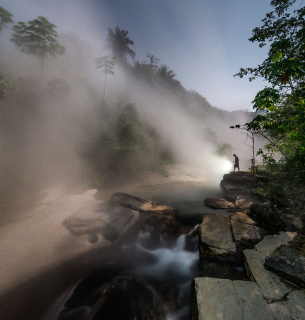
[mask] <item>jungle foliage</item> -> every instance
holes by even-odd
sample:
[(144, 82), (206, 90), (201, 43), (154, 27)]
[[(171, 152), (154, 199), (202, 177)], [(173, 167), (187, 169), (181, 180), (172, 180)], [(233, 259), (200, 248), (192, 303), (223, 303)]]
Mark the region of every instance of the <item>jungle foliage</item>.
[(237, 75), (241, 77), (248, 76), (251, 81), (258, 77), (263, 78), (269, 85), (262, 90), (258, 92), (253, 102), (253, 108), (257, 111), (257, 115), (251, 122), (244, 124), (247, 130), (259, 134), (267, 139), (266, 151), (259, 150), (266, 164), (273, 170), (279, 170), (293, 176), (298, 180), (305, 181), (305, 63), (305, 8), (302, 1), (292, 0), (272, 0), (271, 5), (275, 10), (265, 15), (262, 26), (254, 28), (250, 42), (258, 42), (260, 47), (269, 46), (268, 56), (261, 64), (254, 68), (242, 68)]

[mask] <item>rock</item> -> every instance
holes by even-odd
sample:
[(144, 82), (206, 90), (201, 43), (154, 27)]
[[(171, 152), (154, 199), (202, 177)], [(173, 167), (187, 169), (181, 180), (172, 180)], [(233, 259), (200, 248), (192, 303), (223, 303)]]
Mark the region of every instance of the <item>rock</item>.
[(167, 214), (176, 212), (175, 209), (171, 208), (171, 207), (147, 200), (123, 193), (115, 193), (109, 200), (111, 203), (118, 204), (125, 207), (130, 208), (133, 210), (141, 212), (151, 212)]
[(243, 223), (238, 221), (233, 220), (231, 221), (233, 237), (234, 241), (240, 242), (245, 242), (253, 244), (253, 245), (259, 242), (262, 238), (262, 234), (261, 229), (253, 225)]
[(223, 255), (232, 254), (236, 253), (236, 246), (233, 240), (229, 220), (227, 217), (219, 215), (212, 213), (203, 214), (202, 222), (198, 228), (201, 251), (206, 253), (207, 255), (209, 251), (213, 255)]
[(236, 210), (246, 212), (248, 213), (252, 204), (256, 204), (261, 203), (259, 200), (252, 196), (242, 195), (244, 194), (239, 194), (236, 199), (235, 204)]
[[(135, 212), (130, 209), (120, 206), (110, 205), (102, 201), (95, 201), (85, 203), (87, 204), (65, 219), (63, 223), (67, 229), (68, 229), (73, 233), (78, 235), (89, 234), (88, 241), (93, 244), (99, 240), (97, 234), (100, 233), (104, 239), (113, 242), (118, 239), (120, 234), (124, 229), (124, 228), (133, 217)], [(95, 237), (91, 235), (95, 233)]]
[(233, 203), (222, 198), (207, 198), (204, 200), (204, 204), (207, 206), (211, 208), (220, 209), (234, 209), (235, 207)]
[(229, 218), (232, 220), (238, 221), (245, 224), (255, 225), (257, 223), (252, 219), (246, 214), (247, 213), (237, 211), (237, 212), (234, 213), (229, 215)]
[(255, 187), (256, 180), (254, 176), (251, 174), (244, 172), (239, 172), (241, 173), (224, 174), (222, 182), (221, 180), (220, 186), (223, 192), (225, 199), (234, 203), (239, 195), (241, 195), (250, 196), (251, 192)]
[(305, 288), (305, 256), (301, 255), (294, 249), (287, 246), (282, 246), (272, 254), (266, 258), (264, 266), (267, 269), (273, 272), (279, 276), (301, 287)]
[(90, 315), (89, 320), (93, 320), (106, 319), (110, 320), (125, 319), (140, 319), (165, 320), (165, 315), (160, 301), (156, 294), (143, 280), (133, 276), (124, 276), (115, 279), (107, 286), (103, 292), (101, 297), (94, 307)]
[(207, 319), (212, 320), (251, 320), (255, 319), (266, 320), (275, 320), (274, 316), (260, 292), (258, 287), (255, 283), (246, 281), (233, 281), (226, 279), (202, 278), (195, 278), (193, 288), (195, 300), (192, 320), (203, 320)]
[(259, 204), (252, 204), (250, 207), (250, 216), (259, 224), (264, 228), (268, 230), (272, 230), (276, 231), (285, 229), (286, 224), (280, 217), (271, 205), (270, 203), (266, 202), (265, 203)]
[(305, 290), (296, 290), (289, 293), (284, 301), (280, 301), (272, 303), (269, 305), (273, 313), (276, 317), (277, 320), (279, 320), (304, 319), (305, 311)]
[(226, 181), (238, 184), (239, 185), (249, 188), (253, 188), (255, 186), (257, 178), (252, 173), (248, 172), (235, 172), (237, 173), (224, 174), (223, 177), (223, 181)]
[(154, 214), (150, 214), (144, 219), (144, 223), (145, 227), (149, 229), (150, 235), (149, 244), (150, 242), (149, 248), (160, 247), (160, 240), (164, 243), (169, 246), (176, 240), (178, 233), (178, 226), (174, 217), (167, 215)]
[(242, 187), (239, 183), (229, 182), (231, 181), (226, 181), (222, 180), (220, 184), (221, 189), (223, 193), (225, 199), (226, 199), (229, 201), (234, 203), (236, 199), (239, 194), (250, 195), (250, 189)]
[(298, 231), (301, 231), (303, 229), (303, 225), (302, 222), (301, 217), (298, 217), (294, 219), (292, 223), (293, 228)]
[(296, 233), (282, 232), (278, 235), (273, 235), (267, 236), (260, 242), (255, 246), (254, 250), (247, 249), (243, 251), (246, 267), (251, 279), (257, 283), (262, 293), (267, 300), (275, 301), (282, 300), (286, 294), (292, 291), (292, 288), (281, 281), (281, 278), (272, 272), (265, 269), (264, 266), (265, 258), (282, 245), (288, 243), (292, 241), (296, 235)]
[(291, 288), (282, 283), (281, 279), (275, 274), (269, 271), (264, 268), (264, 260), (265, 262), (264, 256), (259, 252), (251, 249), (247, 249), (243, 251), (246, 261), (246, 266), (248, 271), (251, 276), (251, 279), (257, 283), (265, 299), (273, 301), (277, 301), (283, 299), (287, 293), (291, 292)]
[(89, 234), (88, 238), (88, 242), (91, 243), (96, 243), (98, 240), (98, 236), (94, 233), (90, 233), (92, 234)]
[(278, 248), (283, 245), (285, 245), (293, 241), (297, 235), (297, 233), (293, 232), (283, 232), (282, 230), (279, 234), (266, 236), (262, 241), (255, 245), (255, 250), (261, 253), (264, 257), (264, 259), (272, 253)]

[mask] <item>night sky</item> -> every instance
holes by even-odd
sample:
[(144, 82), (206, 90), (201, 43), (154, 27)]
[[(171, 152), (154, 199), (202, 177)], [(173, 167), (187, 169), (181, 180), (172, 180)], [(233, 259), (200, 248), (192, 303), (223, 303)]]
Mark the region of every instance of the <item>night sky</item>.
[(113, 29), (117, 26), (129, 31), (128, 36), (136, 43), (131, 47), (136, 53), (136, 60), (144, 61), (148, 52), (160, 59), (160, 64), (165, 64), (176, 73), (176, 77), (186, 89), (196, 91), (206, 98), (214, 106), (225, 110), (252, 109), (251, 102), (254, 98), (256, 93), (267, 84), (258, 80), (251, 83), (246, 79), (233, 78), (241, 67), (254, 67), (261, 63), (266, 56), (266, 49), (260, 49), (257, 43), (253, 44), (247, 40), (251, 36), (253, 27), (259, 26), (266, 13), (272, 11), (269, 0), (93, 0), (0, 0), (0, 5), (10, 11), (14, 16), (14, 22), (31, 20), (40, 15), (44, 16), (57, 26), (57, 32), (62, 33), (71, 31), (90, 41), (100, 44), (101, 51), (106, 42), (108, 27)]

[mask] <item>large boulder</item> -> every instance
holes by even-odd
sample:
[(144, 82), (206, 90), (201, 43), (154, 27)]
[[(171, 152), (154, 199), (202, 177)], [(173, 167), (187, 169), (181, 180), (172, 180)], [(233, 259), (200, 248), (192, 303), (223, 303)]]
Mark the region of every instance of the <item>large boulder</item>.
[(232, 230), (234, 241), (238, 242), (247, 246), (251, 243), (253, 245), (254, 245), (259, 242), (262, 238), (262, 233), (261, 229), (253, 225), (241, 223), (241, 222), (232, 220), (234, 221), (231, 221)]
[(234, 209), (235, 207), (233, 203), (222, 198), (207, 198), (204, 200), (204, 204), (209, 207), (211, 208), (218, 209)]
[(231, 255), (236, 253), (236, 246), (233, 240), (230, 224), (228, 217), (223, 216), (212, 213), (204, 213), (202, 219), (202, 221), (198, 228), (199, 238), (200, 251), (203, 256), (210, 256)]
[(274, 302), (269, 305), (274, 314), (275, 315), (277, 320), (304, 319), (305, 311), (305, 290), (296, 290), (291, 292), (287, 295), (283, 301), (276, 301)]
[(258, 204), (252, 204), (250, 207), (250, 216), (260, 225), (264, 228), (268, 230), (276, 231), (283, 230), (286, 226), (286, 224), (281, 218), (277, 212), (268, 201), (264, 203)]
[(305, 288), (305, 257), (299, 253), (294, 249), (287, 246), (282, 246), (269, 256), (266, 259), (264, 264), (265, 268), (273, 272), (283, 278), (301, 287)]
[(68, 229), (73, 233), (79, 235), (87, 234), (89, 243), (93, 243), (98, 241), (100, 235), (108, 241), (113, 242), (119, 238), (121, 232), (130, 219), (132, 219), (135, 211), (121, 206), (113, 205), (100, 201), (93, 201), (88, 203), (73, 214), (65, 219), (63, 223), (67, 229)]
[(174, 208), (161, 204), (148, 200), (137, 197), (124, 193), (117, 193), (113, 194), (109, 201), (111, 203), (118, 204), (136, 211), (147, 213), (148, 212), (154, 213), (171, 214), (176, 212)]
[(241, 173), (224, 174), (223, 179), (220, 184), (221, 189), (224, 195), (224, 198), (234, 203), (239, 195), (243, 195), (250, 196), (252, 191), (255, 187), (256, 183), (256, 178), (252, 174), (244, 172), (239, 172)]
[(236, 197), (235, 204), (236, 210), (249, 213), (250, 209), (250, 206), (253, 204), (257, 204), (261, 203), (258, 199), (252, 196), (245, 195), (241, 194), (240, 194)]
[(223, 193), (225, 199), (234, 203), (239, 195), (247, 196), (251, 196), (255, 198), (259, 199), (253, 191), (257, 187), (259, 183), (266, 182), (267, 177), (263, 175), (254, 175), (249, 172), (239, 172), (235, 173), (225, 174), (220, 184), (221, 189)]
[(251, 280), (255, 281), (258, 285), (262, 293), (266, 300), (275, 301), (282, 300), (288, 293), (292, 291), (292, 287), (281, 280), (279, 276), (274, 273), (270, 271), (265, 269), (264, 265), (266, 257), (272, 254), (275, 250), (281, 246), (290, 242), (296, 237), (296, 233), (280, 232), (280, 234), (274, 235), (269, 235), (265, 237), (262, 241), (255, 245), (254, 250), (248, 249), (243, 251), (246, 267), (249, 274)]
[(265, 232), (260, 228), (256, 226), (256, 222), (252, 219), (244, 212), (236, 212), (229, 215), (230, 222), (232, 227), (232, 231), (234, 242), (238, 242), (239, 246), (246, 247), (252, 247), (262, 239)]
[(252, 219), (246, 213), (238, 211), (235, 212), (229, 215), (230, 220), (237, 221), (246, 224), (252, 225), (256, 225), (256, 222)]
[(247, 281), (233, 281), (226, 279), (219, 279), (209, 278), (195, 278), (193, 287), (194, 297), (192, 319), (197, 320), (203, 320), (207, 319), (212, 320), (251, 320), (255, 319), (266, 320), (274, 320), (276, 319), (268, 305), (261, 294), (259, 288), (255, 283)]
[(149, 237), (147, 240), (146, 247), (149, 247), (150, 249), (160, 247), (162, 242), (162, 245), (171, 246), (175, 242), (177, 237), (179, 234), (179, 226), (176, 221), (174, 217), (170, 215), (165, 215), (153, 213), (149, 215), (145, 215), (142, 219), (144, 228), (149, 231)]

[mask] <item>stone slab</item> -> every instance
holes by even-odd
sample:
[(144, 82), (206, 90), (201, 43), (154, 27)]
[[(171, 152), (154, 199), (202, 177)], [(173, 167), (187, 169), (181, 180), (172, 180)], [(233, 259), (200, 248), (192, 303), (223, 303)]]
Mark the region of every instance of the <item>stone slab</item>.
[(255, 283), (246, 281), (233, 281), (226, 279), (204, 278), (194, 278), (194, 290), (196, 302), (196, 309), (193, 313), (195, 320), (251, 320), (255, 319), (264, 320), (276, 320)]
[(233, 253), (236, 252), (236, 246), (233, 240), (229, 220), (227, 217), (219, 215), (212, 213), (204, 213), (202, 219), (202, 223), (199, 225), (198, 230), (201, 242), (210, 247), (213, 247), (219, 249), (228, 251)]
[(253, 225), (247, 224), (242, 223), (238, 221), (232, 220), (231, 222), (232, 230), (234, 241), (242, 242), (243, 241), (249, 242), (256, 243), (262, 239), (262, 234), (261, 230), (257, 227)]
[(277, 320), (293, 320), (295, 319), (300, 320), (304, 320), (305, 318), (305, 290), (296, 290), (288, 294), (285, 301), (281, 301), (272, 303), (269, 305), (275, 316)]
[(233, 203), (222, 198), (207, 198), (204, 200), (204, 204), (209, 207), (211, 208), (220, 209), (235, 209), (235, 207)]
[(275, 273), (281, 277), (305, 289), (305, 256), (301, 254), (296, 250), (287, 246), (282, 246), (269, 256), (266, 259), (264, 264), (265, 268)]
[(171, 207), (161, 204), (148, 200), (137, 197), (124, 193), (116, 193), (114, 194), (113, 194), (109, 201), (109, 202), (121, 205), (122, 206), (129, 208), (136, 211), (145, 212), (151, 212), (168, 214), (169, 213), (175, 213), (175, 209)]
[(237, 211), (232, 214), (229, 215), (229, 217), (231, 220), (235, 220), (245, 224), (249, 224), (254, 225), (257, 223), (245, 213), (243, 212)]
[(251, 205), (254, 204), (261, 203), (259, 200), (253, 197), (246, 195), (238, 195), (236, 198), (235, 202), (235, 206), (237, 210), (249, 212), (250, 208)]
[(273, 235), (269, 235), (265, 237), (264, 238), (264, 239), (255, 246), (255, 250), (261, 252), (264, 259), (268, 256), (274, 251), (282, 245), (287, 244), (293, 240), (296, 237), (297, 233), (293, 232), (285, 232), (281, 231), (279, 234)]
[(264, 268), (265, 256), (260, 252), (253, 250), (248, 249), (243, 251), (246, 261), (246, 266), (248, 271), (251, 275), (252, 279), (257, 283), (265, 299), (273, 301), (277, 301), (283, 299), (287, 293), (291, 292), (291, 288), (282, 283), (281, 278), (272, 272), (269, 271)]

